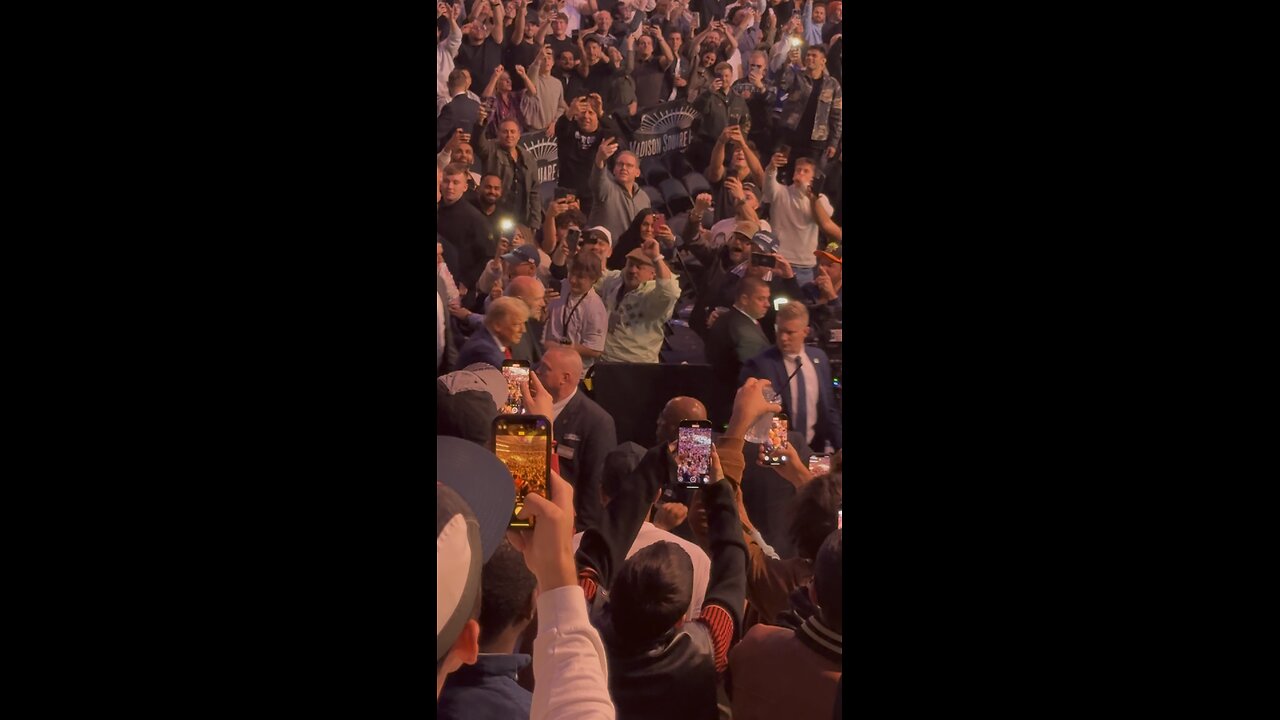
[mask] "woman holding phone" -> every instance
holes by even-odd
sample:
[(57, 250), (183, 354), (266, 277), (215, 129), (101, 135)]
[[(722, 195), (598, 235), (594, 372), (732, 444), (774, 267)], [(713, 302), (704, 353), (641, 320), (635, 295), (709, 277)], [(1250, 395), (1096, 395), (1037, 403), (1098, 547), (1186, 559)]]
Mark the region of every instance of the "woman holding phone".
[(646, 208), (639, 211), (627, 230), (622, 234), (609, 257), (608, 268), (621, 270), (625, 266), (627, 253), (642, 246), (645, 241), (651, 239), (658, 241), (666, 253), (674, 248), (675, 237), (669, 226), (666, 225), (664, 216), (651, 208)]

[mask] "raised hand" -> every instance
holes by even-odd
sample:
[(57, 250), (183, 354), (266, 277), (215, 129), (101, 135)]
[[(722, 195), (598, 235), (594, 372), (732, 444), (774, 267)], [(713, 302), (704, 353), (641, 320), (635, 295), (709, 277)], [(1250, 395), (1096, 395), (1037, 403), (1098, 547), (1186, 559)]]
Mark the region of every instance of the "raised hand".
[(695, 199), (695, 206), (694, 210), (698, 213), (704, 213), (711, 208), (713, 200), (711, 194), (703, 192), (705, 193), (699, 193)]
[(573, 487), (554, 471), (550, 471), (548, 482), (552, 501), (533, 493), (526, 496), (521, 519), (534, 519), (533, 530), (508, 530), (507, 535), (512, 545), (524, 555), (526, 564), (537, 580), (540, 593), (577, 584), (577, 573), (573, 555), (572, 538), (574, 528)]
[(819, 292), (819, 298), (825, 302), (832, 302), (837, 296), (831, 279), (824, 266), (819, 265), (816, 270), (816, 274), (814, 282)]
[(643, 242), (641, 249), (644, 255), (652, 260), (657, 261), (661, 256), (661, 248), (657, 240), (651, 238)]
[(606, 160), (614, 155), (618, 150), (618, 141), (614, 138), (610, 137), (602, 141), (598, 149), (597, 156), (597, 160), (600, 164), (604, 164)]
[(770, 159), (769, 165), (772, 167), (786, 167), (788, 160), (787, 155), (779, 152), (775, 152)]
[(737, 202), (743, 202), (745, 199), (744, 190), (741, 181), (735, 177), (729, 177), (724, 182), (725, 189), (729, 192), (731, 197)]
[(526, 69), (523, 65), (515, 65), (514, 68), (516, 74), (523, 78), (527, 78)]
[(779, 254), (773, 252), (772, 256), (776, 261), (774, 270), (781, 278), (786, 279), (795, 277), (794, 269), (786, 258)]

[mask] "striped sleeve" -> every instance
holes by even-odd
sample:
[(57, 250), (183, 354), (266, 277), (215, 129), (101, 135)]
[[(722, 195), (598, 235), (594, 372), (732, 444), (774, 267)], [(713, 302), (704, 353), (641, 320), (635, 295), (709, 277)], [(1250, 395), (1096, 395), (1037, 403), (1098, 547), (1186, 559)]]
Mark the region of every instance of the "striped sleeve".
[(714, 660), (717, 674), (722, 674), (728, 667), (728, 655), (734, 632), (733, 618), (726, 609), (716, 604), (710, 604), (703, 607), (701, 615), (696, 621), (702, 623), (707, 626), (711, 633), (715, 654)]
[(590, 568), (584, 568), (579, 573), (579, 586), (583, 589), (585, 600), (589, 604), (594, 601), (597, 591), (598, 585), (596, 581), (596, 574), (594, 570)]

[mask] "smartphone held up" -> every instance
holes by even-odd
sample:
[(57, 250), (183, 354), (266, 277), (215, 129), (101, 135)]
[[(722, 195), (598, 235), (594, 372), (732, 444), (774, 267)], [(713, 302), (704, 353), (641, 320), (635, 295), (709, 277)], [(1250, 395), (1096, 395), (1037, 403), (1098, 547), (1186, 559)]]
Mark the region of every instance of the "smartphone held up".
[(528, 381), (530, 369), (528, 362), (523, 360), (504, 360), (501, 371), (506, 384), (507, 392), (507, 399), (501, 410), (502, 414), (521, 414), (525, 413), (523, 394), (520, 383)]
[(701, 487), (711, 483), (712, 422), (705, 420), (684, 420), (679, 423), (676, 458), (677, 468), (677, 482), (684, 487)]
[(515, 415), (503, 414), (493, 420), (493, 449), (497, 457), (506, 465), (512, 476), (515, 487), (515, 503), (509, 525), (513, 528), (531, 528), (534, 524), (529, 520), (523, 520), (518, 517), (529, 494), (537, 494), (550, 500), (550, 486), (549, 482), (551, 451), (551, 441), (550, 422), (546, 417), (538, 415)]
[(789, 419), (786, 413), (775, 413), (772, 419), (764, 445), (764, 464), (771, 466), (781, 466), (787, 462), (787, 453), (789, 449), (788, 433)]

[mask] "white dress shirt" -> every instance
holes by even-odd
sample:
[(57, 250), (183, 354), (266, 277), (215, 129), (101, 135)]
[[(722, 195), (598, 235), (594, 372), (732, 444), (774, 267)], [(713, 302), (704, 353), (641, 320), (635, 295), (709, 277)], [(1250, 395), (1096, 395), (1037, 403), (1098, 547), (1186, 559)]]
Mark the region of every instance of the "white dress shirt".
[[(657, 542), (664, 541), (675, 543), (685, 550), (693, 563), (693, 582), (691, 602), (689, 609), (685, 616), (685, 621), (692, 621), (700, 615), (710, 577), (711, 563), (709, 556), (701, 547), (660, 528), (647, 521), (641, 527), (633, 544), (625, 557), (630, 558), (642, 549)], [(574, 553), (578, 549), (583, 533), (576, 533), (573, 538)]]
[[(811, 358), (806, 353), (802, 353), (803, 359), (800, 372), (795, 374), (790, 381), (789, 389), (793, 404), (799, 399), (799, 383), (803, 381), (805, 385), (805, 395), (806, 405), (805, 410), (807, 428), (792, 428), (799, 430), (803, 433), (806, 443), (812, 443), (815, 433), (819, 390), (817, 373)], [(787, 374), (791, 375), (796, 369), (798, 355), (785, 355), (785, 366)], [(791, 415), (792, 423), (797, 419), (794, 410)]]
[(577, 385), (575, 385), (571, 393), (561, 401), (553, 402), (553, 406), (552, 421), (557, 420), (559, 415), (567, 404), (571, 401), (576, 394), (577, 390)]

